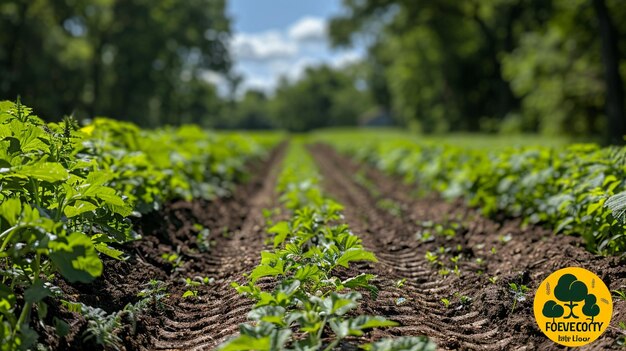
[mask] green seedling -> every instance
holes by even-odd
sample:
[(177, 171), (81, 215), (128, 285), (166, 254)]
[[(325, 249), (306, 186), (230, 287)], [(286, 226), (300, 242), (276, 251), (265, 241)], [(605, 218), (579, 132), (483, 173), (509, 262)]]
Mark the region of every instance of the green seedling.
[(213, 245), (214, 247), (214, 241), (210, 240), (210, 230), (201, 226), (199, 226), (199, 230), (197, 235), (196, 236), (196, 240), (198, 248), (201, 252), (208, 252)]
[(197, 281), (193, 280), (192, 279), (187, 277), (188, 278), (183, 279), (184, 282), (186, 287), (196, 287), (202, 285), (202, 282)]
[(440, 300), (443, 305), (445, 308), (449, 308), (449, 307), (451, 303), (451, 301), (450, 300), (446, 298), (443, 298)]
[(196, 290), (188, 290), (184, 292), (182, 296), (183, 299), (193, 298), (197, 298), (198, 296), (198, 291)]
[(433, 236), (429, 230), (420, 230), (422, 231), (417, 231), (415, 235), (417, 239), (423, 242), (428, 242), (434, 240)]
[(182, 259), (177, 253), (165, 253), (161, 255), (161, 258), (170, 263), (173, 267), (177, 268), (182, 267), (183, 264)]
[[(356, 311), (363, 296), (360, 291), (368, 291), (371, 298), (377, 299), (378, 289), (372, 282), (375, 276), (363, 273), (349, 277), (338, 278), (338, 271), (351, 267), (353, 262), (367, 261), (376, 262), (374, 254), (365, 249), (360, 240), (343, 222), (342, 206), (327, 197), (322, 193), (314, 164), (301, 144), (293, 143), (284, 161), (286, 167), (279, 176), (277, 189), (283, 206), (291, 215), (286, 220), (276, 223), (269, 230), (271, 248), (262, 252), (260, 263), (245, 277), (247, 282), (240, 284), (233, 282), (232, 286), (241, 294), (254, 300), (256, 306), (247, 314), (251, 323), (240, 325), (240, 335), (218, 348), (223, 351), (259, 349), (259, 344), (268, 349), (285, 349), (292, 346), (299, 349), (316, 350), (321, 349), (330, 351), (338, 347), (347, 336), (362, 336), (367, 329), (398, 325), (381, 316), (358, 315)], [(397, 305), (405, 303), (406, 299), (402, 297), (395, 299)], [(266, 286), (268, 280), (273, 282), (273, 287)], [(399, 339), (406, 343), (411, 340)], [(263, 278), (263, 286), (258, 285)]]
[(490, 283), (495, 285), (497, 283), (498, 277), (496, 276), (491, 276), (493, 277), (489, 277), (488, 279)]
[(463, 295), (459, 298), (461, 304), (464, 306), (471, 304), (472, 300), (469, 296)]
[(407, 279), (405, 278), (403, 278), (395, 282), (396, 287), (401, 288), (405, 283)]
[(455, 265), (453, 269), (453, 273), (457, 276), (460, 276), (461, 274), (461, 272), (458, 266), (459, 265)]
[(429, 251), (427, 251), (425, 255), (426, 260), (430, 263), (433, 264), (435, 264), (436, 263), (438, 259), (438, 255), (433, 253)]
[(626, 291), (622, 290), (612, 290), (613, 293), (620, 299), (624, 301), (626, 301)]
[(470, 303), (472, 299), (469, 297), (465, 295), (461, 295), (459, 292), (455, 292), (454, 295), (460, 302), (462, 305), (466, 305)]
[(510, 290), (513, 295), (513, 302), (512, 306), (511, 313), (513, 313), (515, 309), (518, 302), (522, 302), (526, 301), (526, 294), (529, 290), (527, 286), (519, 284), (514, 283), (510, 283), (509, 288)]

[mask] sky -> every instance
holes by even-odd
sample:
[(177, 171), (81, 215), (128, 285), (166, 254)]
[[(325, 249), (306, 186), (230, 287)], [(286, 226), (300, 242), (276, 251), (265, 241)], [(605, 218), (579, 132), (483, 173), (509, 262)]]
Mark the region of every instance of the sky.
[(235, 70), (244, 76), (242, 90), (253, 88), (271, 92), (275, 87), (280, 77), (285, 76), (292, 81), (299, 78), (307, 66), (325, 63), (339, 68), (364, 56), (364, 50), (359, 47), (341, 50), (331, 49), (327, 36), (327, 24), (330, 18), (341, 13), (341, 0), (229, 0), (228, 11), (232, 18), (233, 36), (231, 46), (231, 52), (236, 61)]

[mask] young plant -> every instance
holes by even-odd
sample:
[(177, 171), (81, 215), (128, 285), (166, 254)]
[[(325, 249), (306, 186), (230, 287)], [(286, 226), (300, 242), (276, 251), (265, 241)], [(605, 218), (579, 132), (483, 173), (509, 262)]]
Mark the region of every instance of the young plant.
[(619, 298), (623, 301), (626, 301), (626, 291), (622, 290), (612, 290), (613, 293)]
[[(353, 262), (364, 261), (377, 262), (375, 255), (364, 248), (360, 239), (342, 222), (341, 205), (325, 197), (318, 185), (319, 181), (313, 163), (299, 144), (293, 144), (285, 160), (286, 166), (279, 178), (278, 187), (284, 207), (290, 211), (291, 217), (287, 220), (273, 224), (268, 230), (273, 236), (270, 242), (274, 248), (262, 252), (260, 263), (246, 276), (248, 281), (242, 285), (231, 283), (238, 292), (257, 301), (254, 309), (247, 315), (252, 324), (240, 324), (240, 336), (221, 345), (219, 349), (225, 351), (256, 349), (284, 349), (287, 344), (296, 349), (305, 350), (321, 349), (332, 350), (348, 336), (362, 336), (367, 329), (394, 326), (398, 324), (381, 316), (353, 315), (363, 296), (359, 291), (367, 291), (374, 300), (378, 295), (378, 289), (371, 283), (375, 276), (368, 274), (360, 274), (346, 278), (337, 275), (339, 268), (348, 268)], [(262, 288), (257, 285), (258, 281), (271, 276), (276, 283), (273, 289)]]
[(515, 310), (516, 306), (518, 302), (522, 302), (526, 301), (526, 294), (529, 290), (527, 286), (522, 284), (510, 283), (509, 286), (510, 291), (513, 295), (513, 302), (511, 310), (512, 314)]
[(446, 309), (450, 307), (451, 302), (450, 300), (446, 298), (443, 298), (440, 300), (442, 304), (443, 304)]

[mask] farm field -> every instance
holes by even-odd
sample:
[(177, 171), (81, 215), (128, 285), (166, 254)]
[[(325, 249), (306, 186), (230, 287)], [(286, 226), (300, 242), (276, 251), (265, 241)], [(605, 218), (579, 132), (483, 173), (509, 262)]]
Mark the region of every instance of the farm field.
[(626, 350), (626, 7), (623, 0), (130, 0), (2, 0), (0, 8), (0, 351), (391, 351)]
[(469, 138), (421, 139), (397, 132), (325, 131), (304, 135), (210, 132), (191, 126), (144, 131), (129, 123), (100, 119), (84, 127), (68, 121), (44, 124), (28, 107), (4, 101), (0, 105), (0, 239), (0, 311), (2, 350), (35, 349), (64, 350), (189, 350), (354, 349), (360, 346), (370, 350), (540, 350), (562, 349), (541, 333), (533, 316), (533, 296), (542, 280), (558, 269), (575, 265), (595, 272), (613, 292), (613, 314), (609, 328), (585, 350), (622, 349), (626, 317), (626, 282), (624, 222), (625, 149), (521, 138), (508, 147), (502, 139), (489, 149)]

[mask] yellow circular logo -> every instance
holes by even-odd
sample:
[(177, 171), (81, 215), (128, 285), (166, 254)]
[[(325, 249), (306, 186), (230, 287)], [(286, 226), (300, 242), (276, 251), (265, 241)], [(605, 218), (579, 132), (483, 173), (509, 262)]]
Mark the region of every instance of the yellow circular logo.
[(586, 345), (596, 340), (608, 327), (612, 315), (613, 305), (610, 291), (601, 279), (593, 273), (585, 269), (577, 267), (569, 267), (557, 271), (548, 276), (539, 286), (534, 299), (534, 315), (539, 327), (548, 338), (559, 344), (570, 347)]

